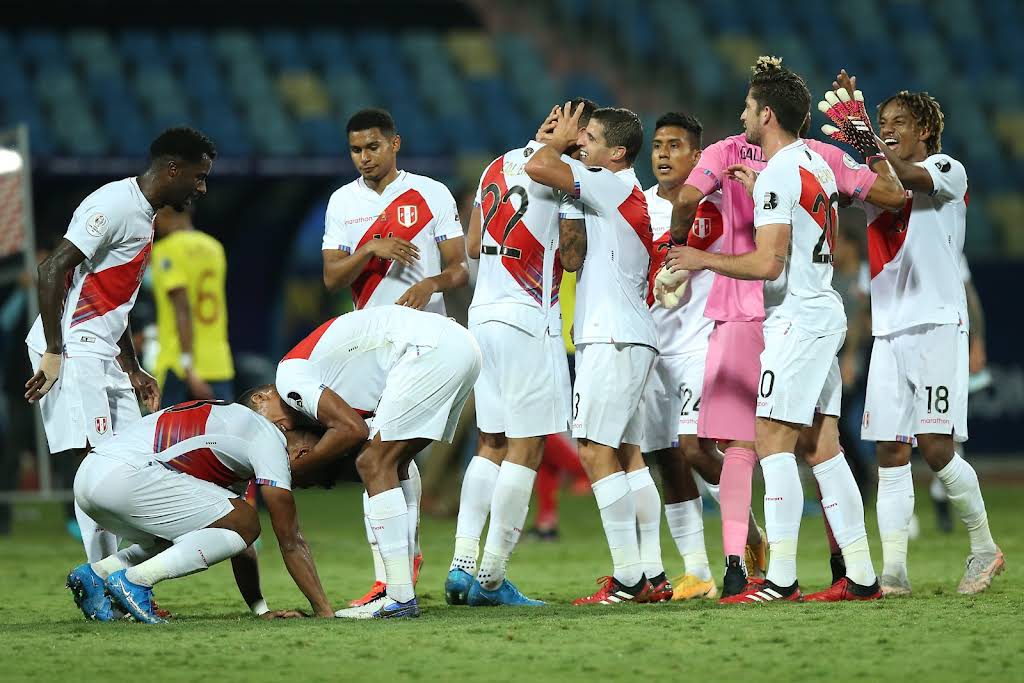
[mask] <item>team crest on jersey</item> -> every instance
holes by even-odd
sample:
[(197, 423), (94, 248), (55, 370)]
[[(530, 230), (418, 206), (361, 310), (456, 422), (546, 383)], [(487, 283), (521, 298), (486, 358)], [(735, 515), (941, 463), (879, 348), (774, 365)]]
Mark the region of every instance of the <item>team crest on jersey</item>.
[(101, 237), (107, 232), (108, 226), (108, 222), (105, 216), (99, 212), (90, 216), (86, 224), (86, 229), (89, 234), (95, 237)]
[(711, 219), (706, 217), (697, 217), (693, 223), (692, 232), (696, 237), (703, 239), (709, 235), (711, 230)]
[(95, 417), (95, 425), (96, 433), (101, 434), (105, 434), (108, 428), (109, 419), (105, 416), (100, 417)]
[(778, 197), (776, 193), (770, 191), (765, 193), (763, 205), (763, 210), (775, 210), (778, 206)]
[(407, 228), (411, 227), (416, 224), (418, 217), (418, 207), (414, 205), (403, 205), (398, 207), (397, 212), (397, 220), (400, 225)]

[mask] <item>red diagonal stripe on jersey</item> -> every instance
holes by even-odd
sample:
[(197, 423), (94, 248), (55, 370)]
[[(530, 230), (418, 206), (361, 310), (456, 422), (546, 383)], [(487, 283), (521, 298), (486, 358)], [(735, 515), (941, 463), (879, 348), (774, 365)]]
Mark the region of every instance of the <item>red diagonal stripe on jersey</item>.
[[(509, 188), (503, 171), (504, 157), (499, 157), (487, 168), (481, 183), (482, 198), (481, 209), (484, 217), (491, 215), (487, 228), (488, 235), (500, 245), (504, 242), (506, 248), (519, 250), (519, 258), (504, 254), (500, 256), (500, 263), (525, 292), (538, 302), (543, 303), (543, 274), (544, 248), (521, 219), (505, 239), (504, 232), (517, 211), (511, 201), (501, 201)], [(497, 193), (485, 191), (492, 184), (497, 187)], [(553, 302), (557, 300), (553, 292), (552, 297)]]
[(326, 332), (330, 326), (337, 318), (336, 317), (328, 320), (317, 328), (285, 355), (282, 361), (298, 358), (299, 359), (308, 359), (320, 339)]
[(212, 450), (206, 448), (202, 448), (177, 456), (164, 464), (178, 471), (226, 488), (242, 480), (218, 459)]
[(622, 216), (638, 236), (649, 255), (653, 259), (653, 236), (646, 198), (643, 193), (638, 187), (634, 186), (632, 193), (617, 207)]
[[(831, 225), (835, 226), (838, 220), (837, 212), (833, 207), (828, 195), (824, 190), (818, 178), (809, 170), (801, 166), (799, 170), (801, 182), (801, 194), (799, 204), (811, 217), (821, 230), (827, 230), (829, 212), (833, 212)], [(825, 234), (830, 254), (834, 253), (834, 229), (831, 234)]]
[[(411, 242), (429, 223), (434, 218), (425, 199), (416, 189), (409, 189), (391, 202), (368, 229), (357, 245), (357, 249), (366, 244), (369, 240), (390, 237), (398, 237)], [(352, 286), (356, 309), (364, 308), (376, 289), (387, 274), (392, 262), (374, 256), (367, 264)], [(403, 225), (399, 221), (399, 210), (403, 211), (403, 223), (410, 210), (415, 212), (415, 219), (410, 225)]]
[(893, 260), (902, 248), (907, 236), (909, 222), (914, 202), (909, 198), (903, 208), (896, 213), (886, 211), (880, 214), (868, 227), (868, 254), (871, 277), (873, 278), (880, 273), (886, 264)]
[(72, 327), (91, 319), (105, 314), (130, 301), (138, 290), (148, 263), (152, 245), (150, 240), (131, 261), (94, 273), (90, 273), (85, 277), (71, 323)]
[[(153, 447), (154, 453), (159, 453), (184, 440), (205, 434), (206, 426), (213, 407), (210, 403), (191, 402), (177, 405), (160, 415), (155, 430)], [(206, 481), (225, 487), (239, 481), (238, 477), (219, 460), (210, 448), (199, 448), (180, 455), (163, 463), (168, 467)]]

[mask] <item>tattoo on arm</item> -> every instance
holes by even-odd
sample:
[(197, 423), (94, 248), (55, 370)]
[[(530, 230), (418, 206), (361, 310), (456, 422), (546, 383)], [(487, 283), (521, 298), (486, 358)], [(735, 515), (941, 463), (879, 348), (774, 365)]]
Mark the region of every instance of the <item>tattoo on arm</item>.
[(580, 219), (560, 219), (559, 228), (559, 249), (561, 262), (564, 269), (570, 272), (576, 272), (583, 264), (587, 249), (587, 238), (585, 221)]

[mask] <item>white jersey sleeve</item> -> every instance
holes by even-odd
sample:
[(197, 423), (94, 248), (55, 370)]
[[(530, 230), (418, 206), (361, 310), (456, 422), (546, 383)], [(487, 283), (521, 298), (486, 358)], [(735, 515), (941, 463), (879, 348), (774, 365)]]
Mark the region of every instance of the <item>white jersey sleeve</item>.
[(343, 200), (340, 191), (334, 193), (330, 198), (326, 212), (325, 219), (325, 230), (322, 247), (322, 250), (334, 250), (341, 249), (345, 243), (344, 226), (344, 218), (342, 204)]
[(945, 203), (962, 201), (967, 193), (968, 181), (965, 168), (961, 162), (945, 154), (933, 154), (919, 164), (926, 170), (932, 179), (933, 189), (929, 195)]
[(560, 193), (561, 195), (559, 207), (559, 219), (571, 219), (580, 220), (584, 219), (585, 215), (582, 208), (579, 203), (569, 196)]
[(601, 215), (617, 209), (632, 192), (632, 187), (625, 183), (610, 170), (600, 167), (586, 166), (581, 163), (572, 163), (571, 167), (575, 183), (574, 193), (576, 198), (595, 213)]
[(792, 169), (784, 166), (767, 166), (759, 175), (753, 190), (754, 204), (754, 229), (769, 225), (778, 224), (792, 225), (794, 212), (800, 197), (800, 186), (797, 178), (793, 177)]
[(125, 237), (125, 218), (115, 206), (105, 206), (95, 204), (87, 206), (80, 207), (74, 214), (64, 237), (74, 244), (90, 261), (102, 249), (121, 242)]
[(317, 420), (317, 409), (320, 398), (325, 388), (316, 363), (300, 358), (292, 358), (281, 362), (278, 366), (275, 383), (277, 391), (286, 404), (313, 420)]
[(289, 458), (287, 451), (286, 441), (282, 433), (271, 423), (261, 417), (258, 421), (259, 425), (251, 441), (250, 460), (253, 468), (255, 483), (259, 485), (267, 485), (291, 491), (291, 474)]
[(432, 194), (430, 207), (435, 216), (432, 233), (435, 242), (439, 243), (445, 240), (463, 236), (464, 232), (458, 214), (458, 207), (456, 201), (447, 187), (437, 182), (437, 190)]

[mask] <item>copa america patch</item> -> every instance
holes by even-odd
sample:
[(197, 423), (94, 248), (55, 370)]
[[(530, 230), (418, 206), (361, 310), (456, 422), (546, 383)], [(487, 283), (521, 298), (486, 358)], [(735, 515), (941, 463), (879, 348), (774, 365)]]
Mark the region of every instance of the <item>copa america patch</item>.
[(951, 168), (951, 163), (947, 160), (941, 159), (935, 162), (935, 166), (941, 173), (947, 173)]
[(101, 237), (108, 231), (108, 222), (105, 216), (101, 213), (96, 213), (89, 217), (86, 223), (86, 229), (89, 234), (95, 237)]
[(533, 148), (528, 147), (523, 149), (523, 157), (527, 157), (531, 156), (533, 152)]
[(776, 193), (770, 191), (765, 193), (763, 205), (763, 210), (775, 210), (778, 206), (778, 197)]
[(296, 392), (288, 392), (287, 398), (295, 403), (298, 408), (302, 408), (303, 404), (301, 396)]

